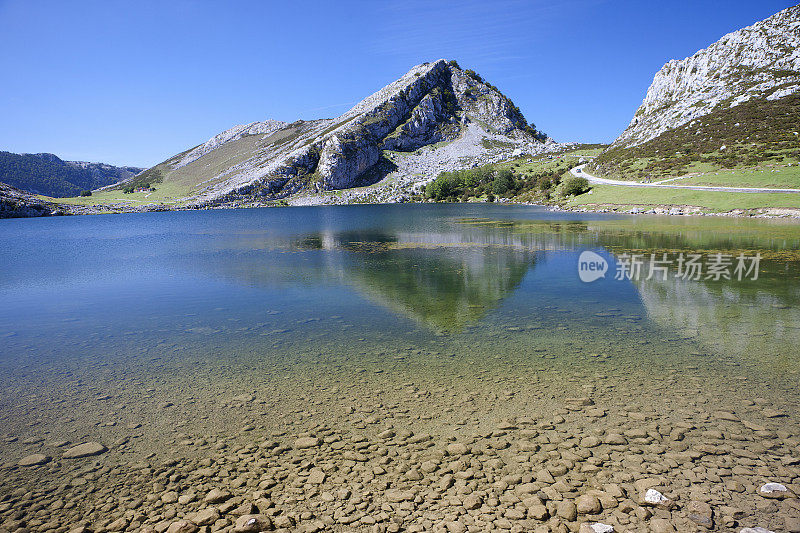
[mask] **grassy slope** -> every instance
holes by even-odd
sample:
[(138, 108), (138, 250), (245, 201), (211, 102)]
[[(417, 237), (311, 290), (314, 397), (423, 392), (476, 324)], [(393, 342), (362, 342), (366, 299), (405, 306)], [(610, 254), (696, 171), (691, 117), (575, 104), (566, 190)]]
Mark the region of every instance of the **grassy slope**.
[(718, 109), (707, 115), (678, 128), (668, 131), (649, 141), (631, 148), (612, 147), (597, 157), (591, 168), (604, 177), (620, 179), (638, 179), (649, 178), (653, 180), (695, 172), (707, 172), (722, 169), (745, 169), (768, 165), (781, 165), (796, 164), (800, 159), (800, 93), (772, 101), (763, 99), (753, 100), (732, 108)]
[(61, 203), (75, 205), (90, 205), (123, 203), (135, 206), (156, 203), (171, 205), (182, 205), (184, 198), (193, 196), (205, 188), (227, 178), (212, 179), (228, 169), (249, 159), (260, 150), (292, 141), (300, 134), (300, 126), (290, 125), (269, 135), (246, 135), (239, 139), (226, 143), (189, 164), (173, 170), (172, 165), (179, 161), (189, 150), (173, 157), (151, 168), (125, 184), (138, 186), (147, 184), (157, 189), (151, 193), (134, 193), (124, 194), (121, 186), (115, 189), (99, 192), (90, 197), (52, 199), (44, 198)]
[(599, 184), (593, 186), (591, 193), (572, 198), (566, 205), (570, 207), (590, 206), (608, 208), (627, 209), (632, 207), (681, 206), (694, 206), (710, 212), (726, 212), (739, 209), (750, 210), (776, 208), (787, 208), (800, 209), (800, 194), (778, 193), (740, 193), (670, 189), (652, 189)]
[[(800, 140), (797, 134), (800, 121), (800, 95), (793, 95), (776, 101), (754, 100), (733, 108), (717, 110), (682, 127), (669, 131), (646, 143), (632, 148), (611, 148), (597, 157), (588, 170), (598, 176), (619, 179), (658, 181), (678, 177), (666, 183), (677, 185), (703, 185), (737, 187), (800, 188)], [(591, 194), (572, 199), (567, 205), (582, 206), (596, 204), (603, 207), (662, 206), (695, 206), (711, 212), (725, 212), (739, 209), (752, 210), (775, 208), (800, 208), (800, 195), (775, 193), (740, 193), (633, 188), (607, 185), (595, 185)]]

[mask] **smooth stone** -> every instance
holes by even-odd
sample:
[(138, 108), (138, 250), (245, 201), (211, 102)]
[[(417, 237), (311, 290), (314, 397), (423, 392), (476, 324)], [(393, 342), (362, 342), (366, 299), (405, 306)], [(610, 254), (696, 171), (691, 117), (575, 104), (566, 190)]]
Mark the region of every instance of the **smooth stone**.
[(448, 454), (453, 455), (463, 455), (469, 453), (469, 449), (465, 444), (461, 443), (452, 443), (447, 446), (447, 450)]
[(713, 512), (711, 506), (707, 503), (699, 501), (691, 501), (687, 507), (688, 518), (697, 524), (709, 529), (713, 528)]
[(170, 524), (166, 531), (168, 533), (193, 533), (198, 532), (199, 528), (196, 524), (191, 521), (187, 520), (179, 520)]
[(610, 525), (598, 522), (591, 524), (587, 523), (581, 524), (580, 528), (579, 533), (614, 533), (614, 527)]
[(45, 464), (51, 460), (50, 457), (43, 454), (32, 454), (21, 459), (18, 463), (19, 466), (33, 466)]
[(313, 468), (310, 472), (308, 477), (307, 482), (311, 484), (322, 484), (325, 480), (326, 476), (325, 472), (321, 469), (317, 468)]
[(593, 448), (599, 446), (602, 442), (598, 437), (592, 436), (588, 436), (590, 437), (586, 437), (580, 441), (580, 446), (584, 448)]
[(70, 448), (64, 452), (63, 457), (66, 458), (77, 458), (98, 455), (107, 451), (107, 448), (98, 442), (87, 442)]
[(605, 444), (612, 445), (624, 445), (628, 444), (628, 440), (623, 435), (616, 433), (608, 433), (603, 440)]
[(211, 489), (207, 494), (203, 500), (207, 503), (217, 503), (225, 501), (231, 497), (231, 493), (227, 491), (218, 489)]
[(739, 533), (776, 533), (772, 531), (761, 527), (749, 528), (750, 527), (741, 529)]
[(577, 498), (576, 503), (577, 514), (596, 514), (602, 511), (602, 506), (600, 500), (595, 496), (588, 494), (584, 494)]
[(272, 529), (272, 522), (269, 517), (261, 514), (242, 515), (235, 521), (234, 531), (237, 533), (255, 533)]
[(650, 529), (652, 533), (673, 533), (676, 531), (674, 526), (669, 520), (662, 518), (655, 518), (650, 521)]
[(301, 437), (296, 439), (294, 443), (294, 448), (299, 449), (306, 449), (318, 446), (322, 443), (321, 439), (314, 437)]
[(557, 515), (562, 518), (568, 521), (575, 521), (577, 518), (577, 508), (574, 502), (567, 500), (561, 500), (557, 505)]
[(192, 522), (196, 523), (197, 525), (204, 526), (213, 524), (220, 518), (220, 514), (217, 509), (213, 508), (207, 508), (196, 512), (192, 518)]
[(791, 493), (787, 487), (779, 483), (766, 483), (760, 487), (759, 492), (760, 495), (767, 498), (782, 499), (791, 496)]

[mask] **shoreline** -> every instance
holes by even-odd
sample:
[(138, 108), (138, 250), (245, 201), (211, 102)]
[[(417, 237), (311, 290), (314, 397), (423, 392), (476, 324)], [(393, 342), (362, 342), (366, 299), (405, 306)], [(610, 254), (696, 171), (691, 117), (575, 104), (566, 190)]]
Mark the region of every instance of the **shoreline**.
[[(754, 209), (748, 210), (743, 209), (725, 212), (707, 212), (696, 206), (650, 205), (638, 207), (631, 204), (595, 204), (596, 210), (588, 206), (593, 204), (577, 206), (523, 202), (517, 202), (511, 201), (485, 202), (438, 202), (456, 204), (460, 203), (506, 205), (522, 205), (546, 208), (552, 211), (564, 212), (624, 215), (693, 216), (709, 216), (739, 218), (778, 219), (800, 219), (800, 209), (780, 208), (758, 208), (766, 212), (758, 212)], [(176, 211), (225, 210), (242, 209), (298, 207), (314, 207), (330, 205), (381, 205), (404, 204), (429, 204), (437, 202), (410, 202), (368, 202), (324, 203), (313, 205), (280, 205), (270, 204), (230, 206), (226, 205), (195, 207), (171, 207), (164, 204), (158, 204), (127, 209), (78, 206), (67, 204), (51, 204), (57, 208), (49, 212), (30, 206), (24, 206), (19, 216), (4, 216), (9, 213), (0, 211), (0, 219), (35, 218), (66, 216), (108, 215), (131, 213), (146, 213)]]

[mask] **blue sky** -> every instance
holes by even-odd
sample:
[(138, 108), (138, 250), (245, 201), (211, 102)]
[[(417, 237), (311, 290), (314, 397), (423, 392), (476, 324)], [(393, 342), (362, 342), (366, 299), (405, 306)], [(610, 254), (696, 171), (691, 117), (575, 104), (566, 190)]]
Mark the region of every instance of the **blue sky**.
[(272, 118), (288, 121), (337, 116), (357, 101), (397, 78), (415, 64), (440, 58), (457, 59), (462, 67), (474, 69), (515, 101), (529, 121), (559, 141), (610, 142), (624, 129), (643, 98), (655, 72), (668, 60), (685, 58), (728, 33), (794, 5), (796, 1), (758, 0), (637, 1), (633, 0), (511, 0), (443, 2), (426, 0), (340, 1), (134, 1), (0, 0), (0, 151), (55, 153), (63, 158), (148, 166), (197, 144), (233, 125)]

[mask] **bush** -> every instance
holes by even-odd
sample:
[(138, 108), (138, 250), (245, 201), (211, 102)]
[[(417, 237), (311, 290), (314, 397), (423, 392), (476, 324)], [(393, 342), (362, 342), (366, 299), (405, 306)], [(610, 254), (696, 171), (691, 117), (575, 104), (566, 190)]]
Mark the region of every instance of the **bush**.
[(509, 170), (506, 169), (499, 172), (492, 182), (492, 192), (498, 195), (502, 195), (515, 188), (513, 173)]
[(88, 197), (92, 196), (92, 192), (89, 190), (84, 190), (80, 192), (80, 196), (83, 197)]
[(576, 196), (585, 193), (590, 189), (588, 180), (586, 178), (575, 176), (569, 176), (562, 181), (561, 186), (561, 191), (564, 196)]

